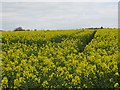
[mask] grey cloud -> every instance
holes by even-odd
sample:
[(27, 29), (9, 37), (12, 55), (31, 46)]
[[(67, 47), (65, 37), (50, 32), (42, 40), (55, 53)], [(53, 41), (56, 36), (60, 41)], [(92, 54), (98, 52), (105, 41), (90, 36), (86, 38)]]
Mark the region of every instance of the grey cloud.
[(16, 0), (18, 1), (14, 0), (4, 0), (6, 1), (2, 0), (5, 2), (118, 2), (120, 0)]
[(17, 27), (18, 26), (23, 26), (24, 28), (28, 28), (35, 29), (33, 28), (42, 29), (67, 29), (74, 28), (89, 27), (93, 26), (94, 27), (104, 25), (102, 26), (109, 27), (117, 27), (117, 3), (113, 2), (109, 3), (96, 3), (89, 2), (91, 3), (83, 2), (61, 2), (62, 3), (56, 2), (47, 2), (31, 3), (33, 2), (27, 3), (4, 3), (3, 6), (3, 29), (13, 29)]

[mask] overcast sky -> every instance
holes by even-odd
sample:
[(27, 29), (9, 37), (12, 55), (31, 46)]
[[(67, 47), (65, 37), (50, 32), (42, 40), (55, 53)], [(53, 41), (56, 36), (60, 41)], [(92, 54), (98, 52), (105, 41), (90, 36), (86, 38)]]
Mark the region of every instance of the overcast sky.
[(5, 2), (118, 2), (120, 0), (0, 0), (0, 1)]
[(101, 27), (99, 26), (108, 27), (118, 27), (118, 3), (116, 2), (18, 2), (4, 2), (2, 5), (2, 10), (0, 10), (1, 13), (2, 11), (2, 27), (0, 27), (1, 28), (5, 30), (12, 30), (17, 27), (20, 26), (24, 28), (25, 29), (72, 29), (88, 27)]

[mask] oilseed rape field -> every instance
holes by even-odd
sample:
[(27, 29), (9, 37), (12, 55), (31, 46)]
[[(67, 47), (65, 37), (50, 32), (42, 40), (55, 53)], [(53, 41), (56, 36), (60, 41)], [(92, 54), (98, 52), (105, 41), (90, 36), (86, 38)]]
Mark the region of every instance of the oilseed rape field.
[(1, 40), (2, 45), (1, 62), (2, 69), (1, 74), (2, 74), (1, 83), (3, 89), (20, 89), (25, 90), (32, 89), (36, 89), (38, 90), (44, 88), (76, 88), (80, 89), (85, 88), (120, 88), (120, 70), (119, 72), (120, 61), (118, 58), (118, 29), (100, 29), (94, 30), (86, 29), (84, 30), (63, 30), (31, 31), (24, 31), (2, 32), (2, 37), (1, 35), (2, 41)]

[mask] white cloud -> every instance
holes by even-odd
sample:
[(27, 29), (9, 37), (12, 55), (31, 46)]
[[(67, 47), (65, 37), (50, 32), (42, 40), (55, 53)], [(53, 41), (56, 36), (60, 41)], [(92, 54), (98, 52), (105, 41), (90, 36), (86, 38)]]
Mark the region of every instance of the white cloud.
[(2, 30), (2, 3), (0, 3), (0, 30)]
[(118, 2), (120, 0), (2, 0), (2, 2)]
[(72, 2), (60, 2), (62, 3), (56, 2), (51, 2), (47, 3), (43, 2), (35, 3), (10, 3), (6, 2), (8, 3), (3, 3), (3, 28), (6, 29), (13, 29), (17, 27), (17, 26), (21, 26), (27, 29), (27, 28), (34, 29), (34, 28), (41, 29), (66, 29), (71, 28), (90, 27), (100, 27), (101, 25), (107, 27), (117, 27), (117, 10), (118, 8), (117, 3), (113, 2), (105, 3), (100, 3), (93, 2), (95, 3), (89, 2), (78, 2), (80, 3)]

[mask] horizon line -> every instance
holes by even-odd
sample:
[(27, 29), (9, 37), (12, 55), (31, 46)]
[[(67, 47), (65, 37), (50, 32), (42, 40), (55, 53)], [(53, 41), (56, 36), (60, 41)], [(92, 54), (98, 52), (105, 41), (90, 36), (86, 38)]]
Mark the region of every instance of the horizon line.
[[(65, 29), (35, 29), (37, 28), (33, 29), (24, 29), (23, 27), (23, 30), (27, 31), (28, 30), (32, 31), (37, 30), (72, 30), (85, 29), (101, 29), (99, 28), (108, 29), (119, 29), (120, 27), (104, 27), (100, 26), (102, 27), (89, 27), (81, 28), (77, 28)], [(0, 29), (0, 31), (13, 31), (17, 28), (13, 29)]]

